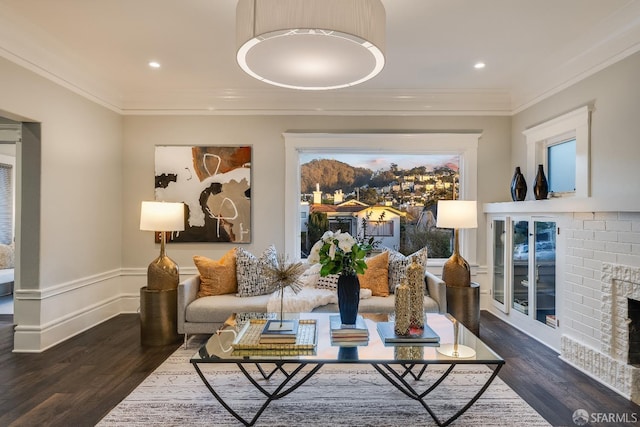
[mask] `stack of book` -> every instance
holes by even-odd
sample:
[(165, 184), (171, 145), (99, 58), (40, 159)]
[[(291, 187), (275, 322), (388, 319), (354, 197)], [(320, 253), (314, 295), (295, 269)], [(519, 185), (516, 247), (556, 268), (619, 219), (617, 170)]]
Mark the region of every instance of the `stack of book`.
[(422, 329), (417, 329), (415, 333), (405, 336), (395, 335), (394, 322), (377, 322), (377, 329), (380, 336), (385, 345), (415, 345), (438, 346), (441, 338), (426, 323)]
[(339, 315), (332, 315), (330, 318), (330, 326), (331, 340), (333, 345), (344, 346), (348, 346), (367, 345), (369, 337), (369, 332), (365, 322), (362, 316), (358, 315), (356, 321), (356, 325), (342, 325)]
[(557, 324), (555, 315), (546, 315), (546, 325), (552, 327), (552, 328), (556, 328)]
[(295, 344), (296, 342), (299, 324), (297, 320), (280, 320), (275, 319), (267, 321), (260, 335), (259, 344)]

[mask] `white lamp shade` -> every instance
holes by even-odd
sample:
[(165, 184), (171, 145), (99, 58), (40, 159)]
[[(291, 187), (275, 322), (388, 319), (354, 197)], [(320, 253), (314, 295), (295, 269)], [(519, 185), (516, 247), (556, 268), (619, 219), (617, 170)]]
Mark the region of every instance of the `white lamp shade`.
[(384, 52), (386, 15), (381, 0), (239, 0), (236, 11), (237, 61), (241, 68), (254, 78), (273, 85), (292, 89), (313, 90), (335, 89), (356, 85), (372, 78), (381, 71), (385, 64)]
[(460, 229), (463, 228), (477, 228), (477, 201), (455, 200), (439, 200), (438, 203), (437, 218), (437, 222), (436, 226), (440, 228)]
[(143, 201), (141, 205), (140, 230), (149, 231), (184, 231), (184, 203), (161, 202)]

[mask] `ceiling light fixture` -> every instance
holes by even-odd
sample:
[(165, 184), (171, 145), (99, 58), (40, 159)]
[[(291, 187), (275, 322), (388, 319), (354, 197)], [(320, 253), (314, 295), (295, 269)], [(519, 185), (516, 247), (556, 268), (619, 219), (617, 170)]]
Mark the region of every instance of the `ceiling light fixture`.
[(474, 68), (478, 69), (482, 69), (485, 68), (486, 64), (482, 62), (479, 62), (474, 65)]
[(151, 61), (148, 63), (149, 67), (156, 69), (161, 67), (160, 63), (156, 61)]
[(239, 0), (236, 11), (237, 25), (237, 61), (241, 68), (251, 76), (266, 83), (287, 88), (307, 90), (320, 90), (344, 88), (362, 83), (376, 76), (384, 68), (385, 10), (380, 0)]

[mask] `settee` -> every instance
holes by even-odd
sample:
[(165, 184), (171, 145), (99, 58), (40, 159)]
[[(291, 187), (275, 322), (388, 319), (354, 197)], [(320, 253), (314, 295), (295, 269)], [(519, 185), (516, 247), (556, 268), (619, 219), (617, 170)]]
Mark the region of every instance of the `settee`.
[[(221, 327), (232, 313), (252, 312), (263, 313), (267, 312), (267, 307), (271, 294), (241, 297), (236, 294), (227, 294), (201, 297), (197, 297), (201, 282), (200, 275), (195, 275), (181, 282), (178, 287), (178, 303), (177, 322), (178, 334), (184, 334), (185, 346), (190, 334), (211, 334)], [(444, 281), (429, 272), (425, 272), (425, 291), (424, 306), (426, 312), (443, 314), (447, 312), (446, 294), (446, 286)], [(392, 313), (395, 308), (395, 302), (394, 293), (387, 296), (373, 296), (360, 300), (359, 313)], [(338, 312), (337, 304), (332, 303), (315, 307), (311, 312)]]

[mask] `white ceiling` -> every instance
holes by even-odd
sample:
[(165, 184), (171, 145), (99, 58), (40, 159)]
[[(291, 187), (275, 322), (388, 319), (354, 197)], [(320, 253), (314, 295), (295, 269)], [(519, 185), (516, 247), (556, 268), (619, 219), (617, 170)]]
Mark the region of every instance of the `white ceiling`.
[[(250, 114), (254, 113), (345, 114), (512, 114), (621, 59), (640, 50), (640, 0), (382, 0), (387, 13), (386, 66), (375, 79), (352, 88), (318, 92), (298, 91), (273, 87), (245, 75), (235, 61), (235, 0), (0, 0), (0, 55), (123, 114)], [(163, 66), (155, 71), (146, 65), (151, 60), (158, 60)], [(488, 64), (482, 71), (472, 68), (478, 60)]]

